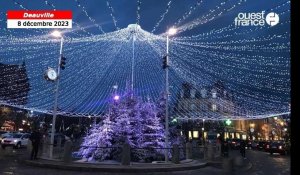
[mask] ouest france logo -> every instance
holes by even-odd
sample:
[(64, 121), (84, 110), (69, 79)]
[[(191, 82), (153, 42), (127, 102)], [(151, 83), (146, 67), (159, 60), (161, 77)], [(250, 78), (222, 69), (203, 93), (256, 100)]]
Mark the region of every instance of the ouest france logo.
[(235, 19), (234, 20), (235, 26), (264, 26), (266, 22), (269, 26), (274, 26), (278, 24), (279, 22), (279, 15), (273, 12), (271, 12), (266, 15), (265, 16), (265, 11), (261, 11), (263, 12), (253, 13), (239, 13)]

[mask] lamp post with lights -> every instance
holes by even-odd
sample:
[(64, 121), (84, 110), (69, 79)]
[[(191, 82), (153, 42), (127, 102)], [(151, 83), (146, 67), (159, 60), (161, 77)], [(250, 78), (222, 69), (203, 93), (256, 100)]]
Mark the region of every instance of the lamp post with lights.
[(165, 88), (166, 94), (166, 104), (165, 127), (165, 161), (168, 162), (168, 151), (167, 146), (168, 148), (168, 143), (169, 139), (168, 138), (169, 128), (168, 119), (169, 113), (168, 109), (169, 93), (169, 82), (168, 78), (169, 72), (168, 73), (169, 61), (169, 37), (176, 34), (177, 33), (177, 29), (173, 28), (170, 28), (167, 33), (166, 53), (166, 64), (165, 71), (166, 75), (165, 80), (166, 90)]
[(60, 38), (60, 48), (58, 64), (57, 71), (57, 78), (55, 82), (56, 82), (55, 89), (55, 93), (54, 106), (53, 113), (52, 126), (51, 130), (50, 147), (50, 153), (49, 157), (52, 158), (53, 158), (53, 146), (54, 142), (55, 126), (57, 114), (58, 98), (59, 83), (60, 77), (60, 66), (62, 55), (63, 44), (63, 40), (64, 40), (62, 35), (61, 32), (57, 31), (55, 31), (51, 33), (52, 36), (56, 38)]

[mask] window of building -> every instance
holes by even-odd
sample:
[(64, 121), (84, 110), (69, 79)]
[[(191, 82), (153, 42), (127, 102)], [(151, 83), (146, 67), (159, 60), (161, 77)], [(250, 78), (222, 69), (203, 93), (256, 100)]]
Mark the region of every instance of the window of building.
[(207, 93), (206, 89), (201, 89), (200, 94), (201, 92), (201, 97), (204, 98), (206, 98), (207, 94)]
[(264, 123), (268, 123), (268, 118), (266, 118), (265, 120), (264, 118)]
[(224, 139), (225, 139), (229, 138), (229, 134), (230, 133), (226, 132), (224, 134)]
[(200, 110), (203, 111), (204, 111), (204, 104), (202, 102), (200, 105)]
[(193, 138), (199, 138), (199, 132), (197, 131), (193, 131)]
[(212, 111), (216, 111), (217, 109), (217, 105), (216, 104), (212, 104)]
[(234, 138), (234, 133), (231, 133), (231, 138)]
[(203, 135), (204, 138), (207, 139), (207, 132), (204, 132)]
[(217, 98), (217, 93), (216, 92), (212, 92), (212, 98)]
[(184, 96), (184, 91), (182, 89), (180, 92), (180, 97), (183, 98)]
[(209, 109), (209, 104), (203, 103), (200, 105), (200, 109), (203, 111), (208, 111)]
[(195, 104), (191, 104), (190, 109), (190, 110), (194, 111), (196, 109), (196, 105)]
[(196, 90), (195, 89), (191, 89), (190, 93), (190, 97), (193, 98), (195, 98), (196, 92)]
[(185, 111), (189, 110), (189, 104), (185, 102), (184, 106), (184, 110), (187, 110)]

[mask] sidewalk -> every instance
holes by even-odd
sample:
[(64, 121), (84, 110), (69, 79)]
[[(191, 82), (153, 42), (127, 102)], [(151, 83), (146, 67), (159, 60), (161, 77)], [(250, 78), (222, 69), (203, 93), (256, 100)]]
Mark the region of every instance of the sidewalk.
[[(208, 161), (204, 159), (196, 160), (189, 159), (181, 161), (180, 164), (174, 164), (170, 162), (166, 163), (162, 162), (154, 163), (143, 163), (131, 162), (131, 165), (128, 166), (120, 165), (120, 163), (115, 161), (95, 162), (91, 163), (85, 162), (75, 161), (68, 163), (56, 159), (54, 160), (46, 159), (30, 160), (26, 160), (26, 157), (19, 159), (20, 162), (31, 166), (46, 168), (76, 171), (89, 172), (103, 172), (122, 173), (126, 173), (163, 172), (181, 171), (190, 170), (195, 170), (203, 168), (208, 166), (224, 171), (223, 163), (224, 157), (215, 157), (213, 161)], [(238, 174), (246, 172), (252, 168), (252, 163), (247, 159), (243, 159), (240, 154), (238, 150), (230, 150), (229, 154), (229, 158), (233, 159), (232, 163), (233, 167), (232, 170), (234, 174)]]
[(157, 164), (151, 163), (131, 163), (131, 165), (127, 166), (122, 165), (113, 163), (112, 164), (104, 163), (99, 162), (99, 163), (74, 162), (69, 163), (65, 163), (61, 161), (53, 160), (37, 159), (39, 160), (23, 160), (24, 164), (40, 167), (59, 169), (67, 170), (97, 172), (95, 171), (104, 172), (108, 172), (129, 173), (133, 173), (156, 172), (162, 172), (179, 171), (199, 169), (207, 166), (207, 162), (196, 160), (184, 160), (179, 164), (167, 163), (155, 163)]

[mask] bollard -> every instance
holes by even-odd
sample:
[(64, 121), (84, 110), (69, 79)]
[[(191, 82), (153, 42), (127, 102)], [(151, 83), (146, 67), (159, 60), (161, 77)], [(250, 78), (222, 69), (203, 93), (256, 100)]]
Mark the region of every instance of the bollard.
[(177, 164), (181, 163), (179, 161), (179, 146), (176, 144), (174, 144), (173, 147), (172, 162), (176, 164)]
[(200, 158), (206, 159), (205, 158), (205, 152), (204, 154), (205, 150), (204, 146), (200, 146), (199, 149), (200, 154)]
[(187, 144), (186, 142), (186, 159), (192, 159), (192, 145), (189, 141)]
[(47, 143), (48, 145), (48, 140), (46, 136), (43, 140), (42, 145), (43, 149), (42, 147), (43, 152), (42, 153), (43, 157), (47, 157), (46, 156), (48, 152), (49, 151), (47, 145), (48, 147)]
[(234, 159), (234, 165), (238, 166), (242, 166), (243, 164), (243, 157), (240, 156), (236, 156)]
[(64, 147), (63, 160), (66, 164), (67, 163), (71, 162), (72, 158), (72, 142), (68, 140), (67, 142), (66, 140)]
[(131, 155), (130, 146), (128, 143), (125, 143), (123, 146), (122, 153), (122, 157), (121, 164), (124, 165), (130, 165), (131, 158), (130, 153)]
[(37, 157), (40, 157), (38, 158), (42, 157), (43, 151), (43, 144), (41, 141), (39, 144)]
[(207, 159), (210, 161), (214, 160), (214, 152), (212, 144), (209, 144), (207, 150)]
[(26, 150), (28, 158), (32, 159), (31, 158), (32, 148), (32, 141), (30, 140), (28, 140)]
[(49, 149), (50, 139), (47, 137), (46, 136), (43, 140), (43, 146), (42, 144), (43, 149), (42, 147), (43, 152), (42, 153), (43, 157), (46, 157), (44, 158), (49, 157)]
[(207, 145), (204, 145), (203, 148), (203, 153), (204, 159), (206, 159), (207, 161), (208, 157), (208, 150)]
[(62, 143), (62, 139), (63, 138), (59, 137), (57, 139), (57, 148), (61, 148)]
[(222, 144), (218, 143), (216, 145), (216, 154), (219, 158), (221, 155), (221, 145)]

